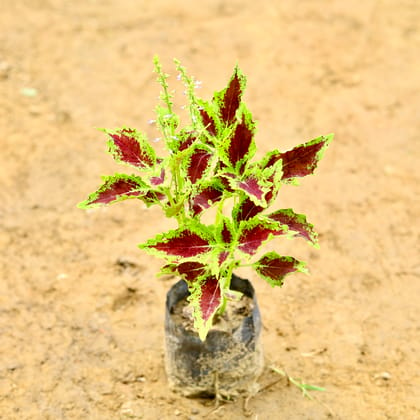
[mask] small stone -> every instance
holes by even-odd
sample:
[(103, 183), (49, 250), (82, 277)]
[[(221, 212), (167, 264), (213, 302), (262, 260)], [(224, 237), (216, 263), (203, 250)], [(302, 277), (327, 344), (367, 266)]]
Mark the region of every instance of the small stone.
[(181, 411), (177, 409), (177, 410), (174, 411), (175, 416), (177, 416), (181, 415)]
[(0, 79), (6, 79), (9, 77), (11, 69), (11, 65), (8, 62), (4, 61), (0, 61)]
[(72, 117), (70, 112), (65, 110), (58, 110), (53, 114), (52, 119), (56, 121), (58, 123), (66, 123), (70, 121), (71, 121)]
[(23, 367), (23, 365), (19, 362), (17, 360), (15, 361), (10, 361), (3, 366), (0, 366), (0, 371), (4, 368), (8, 370), (9, 371), (14, 371), (18, 369)]
[(28, 112), (33, 116), (38, 116), (42, 114), (43, 110), (41, 106), (37, 105), (33, 105), (28, 108)]
[(387, 381), (391, 379), (391, 374), (387, 372), (382, 372), (374, 375), (374, 379), (381, 379), (385, 381)]

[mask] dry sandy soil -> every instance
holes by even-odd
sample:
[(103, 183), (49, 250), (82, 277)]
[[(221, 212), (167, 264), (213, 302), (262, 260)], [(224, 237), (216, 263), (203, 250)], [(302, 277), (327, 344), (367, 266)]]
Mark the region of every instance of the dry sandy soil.
[[(416, 0), (312, 1), (216, 0), (175, 2), (166, 0), (1, 0), (0, 5), (0, 419), (242, 419), (248, 414), (251, 419), (420, 419), (419, 314), (420, 290), (419, 232), (420, 48), (420, 3)], [(162, 216), (132, 201), (89, 213), (75, 206), (100, 184), (100, 176), (121, 170), (105, 152), (105, 137), (95, 127), (135, 126), (152, 137), (157, 135), (149, 124), (159, 91), (153, 72), (152, 57), (158, 53), (168, 72), (176, 76), (171, 58), (178, 57), (203, 84), (200, 94), (206, 98), (225, 85), (237, 61), (249, 79), (245, 100), (260, 124), (257, 138), (260, 154), (274, 148), (286, 149), (322, 134), (335, 132), (336, 138), (314, 176), (303, 180), (300, 187), (284, 187), (278, 205), (306, 214), (320, 233), (321, 250), (311, 250), (302, 240), (274, 242), (278, 251), (307, 261), (312, 274), (291, 276), (282, 289), (273, 290), (252, 272), (240, 273), (254, 281), (264, 321), (263, 342), (268, 366), (275, 365), (307, 383), (326, 387), (326, 392), (312, 392), (316, 400), (304, 399), (299, 390), (267, 368), (260, 380), (261, 391), (247, 402), (249, 413), (243, 410), (243, 398), (215, 409), (210, 401), (185, 399), (168, 390), (163, 365), (163, 323), (165, 292), (176, 279), (155, 279), (161, 261), (145, 255), (135, 246), (170, 225)], [(177, 89), (183, 90), (174, 77), (170, 79)]]

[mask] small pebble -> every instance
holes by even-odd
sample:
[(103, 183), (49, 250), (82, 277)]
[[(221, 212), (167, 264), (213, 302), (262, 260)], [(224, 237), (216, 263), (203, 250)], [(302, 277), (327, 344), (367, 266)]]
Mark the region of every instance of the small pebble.
[(387, 372), (382, 372), (374, 375), (374, 379), (380, 379), (385, 380), (387, 381), (391, 379), (391, 374)]
[(11, 65), (7, 62), (3, 61), (0, 61), (0, 79), (6, 79), (9, 77), (11, 69)]
[(41, 107), (38, 105), (33, 105), (28, 108), (28, 111), (31, 115), (36, 116), (41, 115), (43, 111)]

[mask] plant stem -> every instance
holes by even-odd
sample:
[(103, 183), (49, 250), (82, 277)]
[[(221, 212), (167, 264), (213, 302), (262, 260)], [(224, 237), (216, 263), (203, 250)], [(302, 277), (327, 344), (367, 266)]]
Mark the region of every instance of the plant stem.
[(161, 65), (159, 60), (157, 56), (155, 56), (154, 59), (155, 71), (158, 75), (158, 79), (161, 86), (163, 90), (162, 95), (162, 99), (167, 106), (168, 107), (168, 111), (171, 115), (172, 113), (172, 105), (171, 96), (168, 90), (169, 86), (166, 80), (168, 77), (168, 75), (164, 73)]

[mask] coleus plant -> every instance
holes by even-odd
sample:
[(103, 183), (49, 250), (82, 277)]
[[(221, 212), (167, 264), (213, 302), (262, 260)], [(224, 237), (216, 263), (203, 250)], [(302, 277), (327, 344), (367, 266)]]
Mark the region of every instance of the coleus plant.
[[(313, 173), (333, 135), (321, 136), (285, 152), (273, 150), (259, 160), (252, 160), (256, 152), (255, 137), (256, 125), (249, 110), (243, 101), (246, 79), (237, 65), (225, 89), (216, 92), (211, 100), (207, 101), (196, 96), (197, 81), (189, 75), (179, 61), (175, 60), (179, 79), (185, 84), (190, 121), (186, 127), (180, 127), (180, 118), (174, 110), (173, 95), (167, 83), (168, 75), (164, 73), (157, 56), (153, 63), (161, 86), (161, 104), (157, 106), (155, 123), (163, 138), (168, 154), (159, 157), (144, 134), (133, 128), (124, 127), (113, 130), (102, 130), (108, 135), (108, 150), (117, 162), (129, 166), (138, 172), (132, 175), (120, 173), (103, 177), (103, 185), (78, 206), (84, 210), (131, 199), (141, 200), (147, 207), (154, 205), (161, 207), (165, 215), (177, 219), (177, 229), (162, 233), (138, 246), (150, 253), (164, 258), (166, 262), (160, 273), (178, 275), (187, 282), (189, 290), (189, 303), (193, 309), (194, 326), (203, 341), (206, 337), (216, 314), (224, 311), (227, 303), (233, 271), (240, 266), (252, 266), (258, 274), (272, 286), (281, 286), (286, 275), (295, 272), (306, 272), (305, 264), (290, 256), (283, 256), (273, 251), (258, 256), (259, 248), (267, 241), (276, 237), (301, 237), (317, 248), (317, 234), (304, 215), (295, 213), (291, 208), (267, 212), (268, 207), (275, 201), (282, 184), (297, 184), (297, 179)], [(202, 216), (211, 207), (215, 209), (213, 223), (204, 223)]]

